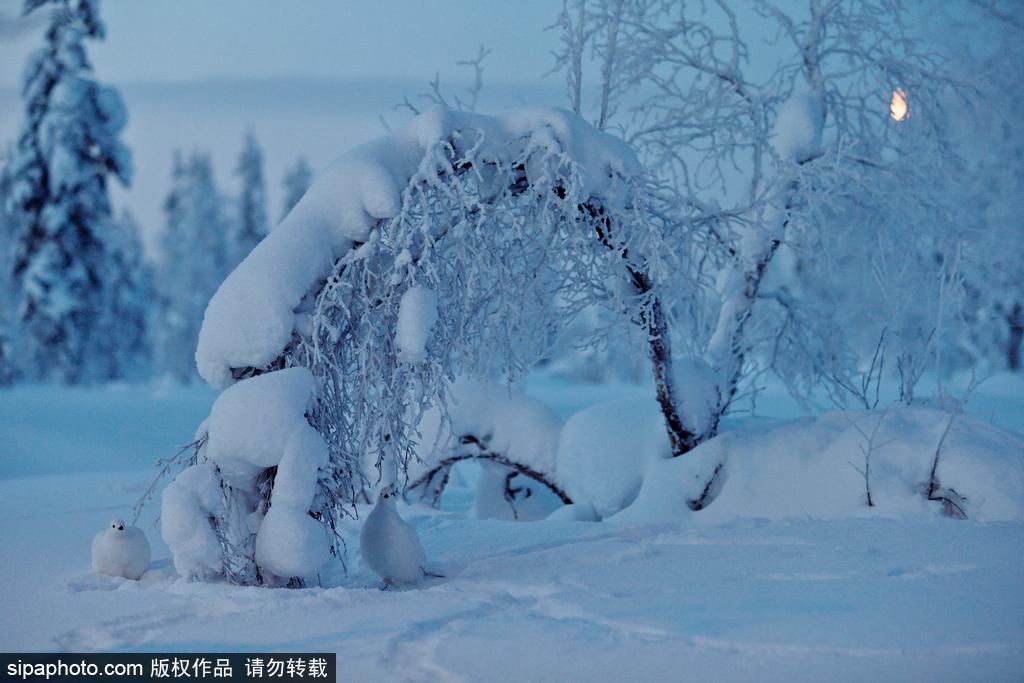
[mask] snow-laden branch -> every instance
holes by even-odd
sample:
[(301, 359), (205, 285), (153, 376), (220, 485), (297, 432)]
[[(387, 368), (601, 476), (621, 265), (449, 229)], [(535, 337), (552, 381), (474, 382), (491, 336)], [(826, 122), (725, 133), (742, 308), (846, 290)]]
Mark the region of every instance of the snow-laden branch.
[[(658, 391), (674, 454), (684, 453), (693, 443), (674, 402), (669, 326), (659, 299), (673, 259), (657, 222), (647, 215), (645, 180), (629, 147), (567, 112), (528, 108), (496, 117), (436, 110), (418, 117), (408, 126), (348, 153), (322, 175), (288, 216), (225, 281), (208, 305), (196, 359), (204, 379), (229, 393), (296, 365), (310, 370), (316, 386), (304, 415), (327, 448), (327, 458), (317, 457), (316, 493), (302, 520), (316, 519), (334, 531), (342, 515), (353, 514), (356, 497), (368, 486), (408, 484), (419, 459), (420, 427), (427, 410), (440, 409), (441, 420), (450, 422), (451, 378), (457, 375), (514, 377), (548, 354), (560, 331), (586, 306), (603, 306), (623, 321), (640, 325), (648, 338)], [(229, 482), (227, 510), (267, 511), (264, 523), (272, 518), (283, 465), (268, 461), (276, 473), (252, 472), (244, 485)], [(509, 453), (487, 433), (466, 431), (488, 448), (491, 458), (556, 490), (552, 462), (538, 462), (536, 452)], [(284, 565), (258, 532), (255, 537), (256, 576), (270, 563), (271, 576), (294, 565), (293, 577), (309, 577), (309, 563)], [(211, 432), (211, 446), (225, 443)]]

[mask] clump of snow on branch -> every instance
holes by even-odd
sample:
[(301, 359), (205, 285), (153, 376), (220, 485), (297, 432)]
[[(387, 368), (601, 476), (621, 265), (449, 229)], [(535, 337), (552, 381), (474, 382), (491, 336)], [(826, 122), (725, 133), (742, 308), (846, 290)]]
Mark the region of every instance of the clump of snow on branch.
[[(327, 461), (326, 444), (304, 417), (315, 393), (315, 380), (305, 368), (293, 368), (248, 379), (233, 386), (218, 397), (204, 426), (207, 435), (201, 461), (180, 473), (163, 494), (163, 533), (180, 574), (202, 578), (221, 576), (238, 581), (237, 572), (258, 572), (264, 581), (313, 576), (329, 557), (330, 543), (323, 525), (311, 515), (321, 470)], [(250, 566), (230, 567), (223, 566), (224, 543), (239, 549)], [(265, 487), (272, 489), (268, 500), (260, 490)]]
[(532, 467), (541, 472), (554, 473), (556, 469), (556, 450), (562, 422), (544, 403), (504, 384), (461, 378), (451, 385), (450, 398), (446, 412), (436, 406), (425, 413), (420, 427), (421, 437), (418, 453), (422, 467), (441, 456), (466, 436), (472, 436), (484, 442), (492, 451), (504, 454), (515, 461)]
[(794, 93), (780, 105), (778, 109), (771, 139), (772, 146), (783, 160), (801, 162), (820, 154), (822, 145), (822, 132), (825, 116), (824, 109), (819, 97), (811, 93)]
[(396, 342), (398, 349), (398, 360), (407, 363), (420, 363), (426, 358), (426, 346), (438, 315), (436, 298), (431, 290), (417, 286), (409, 289), (403, 294), (400, 300), (396, 334)]
[(182, 577), (210, 580), (223, 575), (222, 549), (210, 520), (217, 518), (221, 496), (221, 490), (215, 463), (205, 462), (190, 467), (179, 474), (164, 490), (161, 501), (161, 530), (164, 541), (170, 549), (175, 568)]

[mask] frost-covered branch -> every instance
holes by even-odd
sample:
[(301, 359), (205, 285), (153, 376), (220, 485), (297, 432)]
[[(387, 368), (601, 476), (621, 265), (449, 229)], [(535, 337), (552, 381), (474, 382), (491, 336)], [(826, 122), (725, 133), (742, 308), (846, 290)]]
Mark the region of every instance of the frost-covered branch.
[(866, 432), (860, 425), (851, 420), (851, 424), (862, 438), (864, 442), (857, 444), (864, 458), (863, 468), (858, 466), (851, 462), (849, 463), (864, 479), (866, 502), (868, 507), (875, 507), (871, 487), (871, 458), (876, 451), (895, 441), (895, 438), (879, 443), (877, 441), (879, 431), (888, 414), (886, 409), (877, 419), (870, 433)]
[[(231, 274), (209, 304), (196, 357), (201, 372), (214, 386), (229, 387), (214, 406), (218, 415), (242, 401), (275, 405), (288, 416), (286, 444), (261, 446), (258, 464), (279, 468), (271, 477), (269, 467), (232, 476), (228, 503), (204, 502), (200, 507), (266, 513), (255, 538), (255, 566), (275, 580), (308, 578), (321, 548), (309, 520), (336, 533), (341, 514), (354, 514), (356, 499), (367, 486), (405, 486), (420, 463), (421, 425), (430, 411), (439, 411), (441, 424), (452, 424), (453, 376), (514, 377), (548, 354), (559, 331), (587, 306), (600, 305), (621, 318), (623, 324), (641, 321), (654, 347), (670, 339), (659, 305), (672, 258), (657, 222), (648, 218), (645, 179), (626, 145), (563, 112), (532, 109), (499, 117), (435, 110), (343, 158), (318, 179), (285, 220)], [(238, 468), (234, 440), (248, 439), (228, 422), (211, 431), (209, 459), (222, 477)], [(553, 486), (551, 457), (537, 467), (488, 440), (489, 459)], [(300, 559), (276, 554), (274, 539), (287, 530), (306, 535), (310, 550)], [(248, 556), (245, 538), (218, 524), (215, 535), (222, 554)], [(195, 573), (255, 575), (226, 564), (218, 569), (205, 555)], [(288, 405), (270, 387), (292, 387)], [(283, 475), (294, 481), (287, 488), (302, 494), (282, 494)], [(305, 374), (313, 378), (312, 401), (307, 398)], [(628, 287), (610, 292), (607, 282), (617, 280)], [(671, 371), (671, 353), (664, 353), (666, 373)], [(177, 499), (188, 499), (190, 488), (183, 487)]]
[[(948, 68), (946, 57), (908, 31), (908, 10), (902, 1), (876, 0), (855, 3), (810, 0), (801, 8), (760, 1), (748, 6), (723, 0), (691, 4), (654, 0), (617, 4), (597, 0), (575, 5), (579, 17), (563, 24), (563, 46), (557, 62), (569, 72), (584, 40), (600, 63), (615, 64), (613, 81), (606, 80), (608, 125), (622, 130), (660, 182), (651, 211), (676, 227), (672, 244), (695, 289), (665, 305), (686, 314), (673, 331), (681, 355), (701, 357), (718, 373), (720, 404), (707, 432), (687, 424), (701, 442), (714, 434), (721, 417), (734, 406), (742, 384), (768, 368), (798, 394), (823, 381), (837, 393), (855, 377), (859, 356), (870, 356), (881, 327), (889, 328), (888, 346), (928, 365), (937, 347), (920, 348), (907, 323), (918, 329), (943, 328), (960, 305), (959, 282), (936, 276), (935, 255), (957, 253), (946, 237), (964, 221), (950, 200), (960, 162), (947, 130), (949, 103), (973, 88)], [(889, 297), (887, 314), (866, 323), (858, 317), (871, 308), (848, 298), (868, 275), (896, 260), (914, 264), (869, 285), (873, 296)], [(752, 64), (768, 59), (761, 37), (743, 29), (751, 11), (778, 28), (778, 41), (770, 57), (777, 68), (753, 70)], [(894, 90), (910, 98), (911, 117), (896, 122), (887, 111)], [(874, 252), (860, 240), (870, 235), (885, 245)], [(896, 312), (919, 308), (901, 320)], [(583, 23), (589, 32), (569, 33)], [(914, 259), (903, 259), (908, 245)]]

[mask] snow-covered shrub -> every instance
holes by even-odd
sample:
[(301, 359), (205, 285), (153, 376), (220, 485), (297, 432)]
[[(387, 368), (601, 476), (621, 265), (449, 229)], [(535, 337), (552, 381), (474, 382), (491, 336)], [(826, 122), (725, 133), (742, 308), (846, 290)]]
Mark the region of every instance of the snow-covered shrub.
[[(408, 484), (425, 411), (437, 406), (448, 423), (452, 381), (456, 375), (512, 377), (546, 355), (557, 335), (580, 309), (597, 304), (646, 331), (659, 399), (673, 445), (691, 440), (676, 411), (668, 323), (660, 302), (660, 289), (669, 277), (671, 256), (659, 223), (646, 212), (645, 180), (628, 145), (564, 111), (526, 108), (495, 117), (436, 109), (416, 117), (408, 126), (351, 151), (322, 173), (280, 226), (270, 233), (223, 283), (208, 304), (195, 359), (203, 379), (229, 393), (294, 366), (306, 367), (313, 380), (313, 402), (303, 406), (306, 418), (327, 445), (326, 461), (320, 463), (316, 516), (333, 529), (368, 484)], [(223, 425), (217, 438), (217, 406), (210, 420), (209, 458), (223, 468), (240, 468), (244, 481), (225, 480), (228, 507), (259, 512), (269, 497), (268, 523), (274, 513), (274, 497), (284, 453), (274, 446), (258, 459), (239, 456), (249, 442), (240, 412), (232, 429)], [(559, 491), (553, 480), (553, 438), (543, 438), (543, 450), (523, 454), (523, 462), (514, 461), (492, 431), (471, 434), (483, 447), (508, 461), (494, 460)], [(232, 567), (249, 555), (233, 542), (224, 547)], [(256, 535), (255, 562), (275, 555)], [(271, 414), (280, 408), (268, 395), (253, 388), (253, 401), (266, 400)], [(270, 441), (290, 438), (290, 429)], [(551, 466), (547, 472), (524, 462)]]

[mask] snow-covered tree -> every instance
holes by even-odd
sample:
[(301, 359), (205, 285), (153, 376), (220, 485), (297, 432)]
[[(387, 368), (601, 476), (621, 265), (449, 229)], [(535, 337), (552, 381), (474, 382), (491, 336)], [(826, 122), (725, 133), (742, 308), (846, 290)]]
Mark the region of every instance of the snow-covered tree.
[(19, 363), (28, 377), (74, 383), (107, 377), (100, 326), (105, 301), (110, 260), (106, 233), (111, 214), (107, 185), (110, 175), (127, 184), (130, 176), (130, 154), (118, 138), (127, 116), (118, 92), (95, 81), (84, 48), (84, 40), (105, 37), (96, 0), (26, 0), (24, 12), (51, 10), (44, 46), (29, 58), (22, 90), (26, 114), (9, 169), (13, 179), (8, 205), (16, 227), (12, 248)]
[(263, 152), (252, 132), (247, 132), (243, 148), (234, 171), (241, 183), (241, 191), (237, 203), (237, 215), (232, 223), (232, 228), (228, 242), (228, 256), (230, 265), (238, 264), (267, 233), (269, 228), (265, 185), (263, 171)]
[(110, 255), (104, 311), (101, 326), (102, 333), (101, 340), (107, 346), (103, 356), (109, 365), (107, 373), (109, 377), (137, 379), (148, 375), (152, 350), (150, 331), (151, 309), (154, 301), (153, 270), (144, 258), (139, 226), (128, 211), (124, 211), (119, 218), (110, 223), (108, 246)]
[(9, 263), (11, 238), (14, 230), (13, 218), (7, 210), (7, 198), (10, 190), (11, 180), (7, 170), (7, 156), (0, 160), (0, 386), (11, 384), (16, 376), (13, 354), (13, 334), (11, 305), (13, 298), (13, 285)]
[(228, 271), (227, 248), (228, 224), (223, 214), (224, 200), (217, 188), (209, 155), (193, 152), (187, 160), (176, 153), (173, 161), (172, 188), (164, 204), (166, 223), (161, 239), (161, 255), (156, 277), (159, 306), (155, 325), (156, 371), (182, 382), (192, 381), (196, 377), (194, 352), (205, 305)]
[[(894, 311), (907, 312), (925, 286), (935, 306), (919, 306), (910, 329), (890, 331), (898, 360), (890, 366), (906, 368), (905, 401), (935, 348), (934, 337), (954, 317), (959, 291), (955, 243), (948, 243), (958, 217), (947, 197), (961, 164), (944, 128), (945, 103), (957, 85), (939, 55), (912, 34), (909, 9), (901, 3), (879, 0), (851, 3), (811, 0), (803, 7), (765, 2), (680, 4), (669, 0), (567, 2), (559, 21), (564, 35), (559, 64), (566, 73), (570, 101), (578, 111), (589, 111), (584, 71), (591, 50), (598, 64), (593, 118), (599, 127), (619, 128), (662, 182), (656, 212), (675, 226), (676, 248), (702, 291), (681, 290), (671, 309), (677, 326), (674, 336), (695, 373), (677, 377), (677, 391), (710, 400), (706, 423), (685, 425), (701, 442), (716, 434), (720, 422), (758, 372), (775, 371), (799, 397), (813, 384), (831, 384), (837, 398), (860, 372), (859, 359), (876, 347), (884, 322), (867, 333), (850, 323), (849, 310), (816, 297), (813, 272), (827, 276), (840, 232), (853, 230), (851, 212), (881, 233), (885, 241), (864, 252), (850, 270), (867, 275), (880, 272), (910, 244), (926, 270), (888, 271), (891, 282), (876, 288)], [(897, 122), (889, 109), (894, 92), (910, 99), (911, 115)], [(900, 287), (902, 276), (916, 277), (915, 288)], [(872, 305), (860, 299), (858, 312)]]
[(1017, 170), (1024, 164), (1024, 133), (1018, 123), (1024, 103), (1024, 7), (1010, 3), (1002, 13), (995, 3), (980, 4), (974, 14), (959, 13), (950, 33), (950, 51), (956, 68), (965, 80), (969, 79), (975, 90), (970, 104), (953, 123), (964, 140), (963, 150), (968, 165), (956, 196), (968, 207), (967, 226), (973, 238), (965, 245), (964, 276), (968, 299), (967, 314), (969, 327), (966, 342), (972, 360), (992, 369), (1024, 370), (1024, 258), (1024, 175)]
[[(330, 548), (340, 554), (339, 524), (365, 486), (410, 484), (427, 412), (439, 409), (441, 425), (464, 424), (449, 411), (453, 376), (514, 377), (546, 355), (563, 327), (589, 305), (600, 304), (645, 332), (660, 389), (672, 372), (667, 326), (659, 298), (673, 268), (660, 221), (646, 213), (646, 179), (628, 146), (566, 112), (529, 109), (494, 117), (435, 109), (343, 158), (323, 173), (285, 220), (235, 270), (211, 300), (204, 319), (196, 357), (202, 377), (224, 391), (215, 404), (190, 467), (179, 475), (164, 494), (164, 534), (181, 573), (202, 577), (225, 576), (236, 582), (285, 582), (314, 577)], [(453, 455), (495, 462), (560, 493), (547, 449), (517, 448), (480, 420), (468, 420), (469, 433), (442, 432), (467, 448)], [(680, 423), (670, 392), (658, 395), (670, 429)], [(499, 399), (486, 393), (466, 404), (474, 416)], [(537, 425), (525, 407), (516, 410), (530, 430)], [(426, 486), (433, 490), (435, 477), (427, 473)]]
[(312, 183), (313, 175), (312, 169), (304, 157), (300, 157), (286, 172), (282, 183), (284, 191), (281, 220), (286, 216), (299, 201)]

